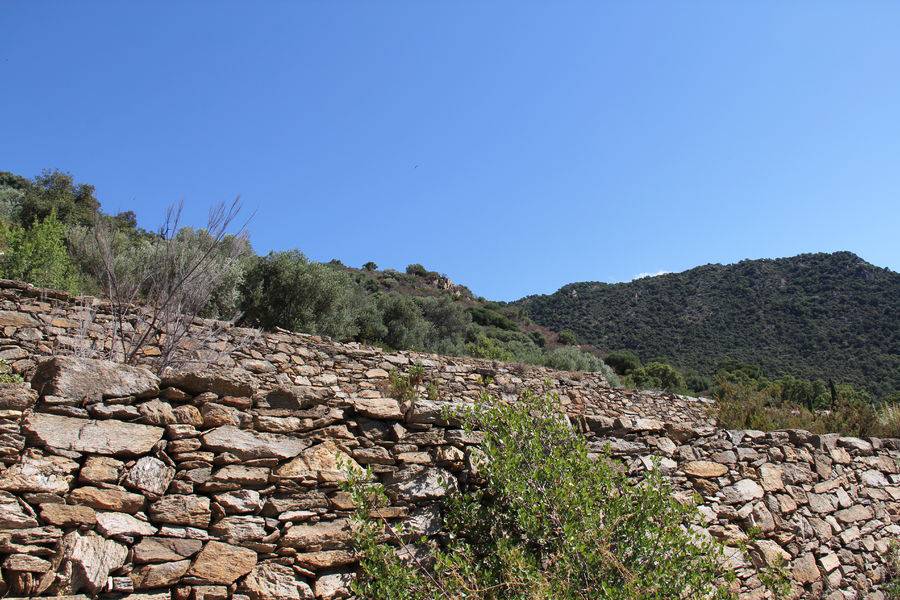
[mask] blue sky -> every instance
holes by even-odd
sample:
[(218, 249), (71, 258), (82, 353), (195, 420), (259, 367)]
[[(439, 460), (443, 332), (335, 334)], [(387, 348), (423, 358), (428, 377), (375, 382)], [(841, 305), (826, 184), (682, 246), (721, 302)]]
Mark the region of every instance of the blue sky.
[(93, 184), (107, 212), (134, 209), (145, 227), (157, 225), (167, 204), (184, 198), (188, 219), (199, 225), (210, 203), (240, 194), (253, 219), (250, 236), (257, 252), (297, 247), (316, 260), (338, 259), (353, 266), (372, 259), (384, 268), (420, 262), (492, 299), (512, 299), (582, 280), (623, 281), (642, 273), (683, 270), (700, 264), (848, 249), (878, 265), (900, 270), (900, 2), (420, 2), (53, 2), (5, 0), (0, 8), (0, 115), (0, 169), (31, 176), (50, 166)]

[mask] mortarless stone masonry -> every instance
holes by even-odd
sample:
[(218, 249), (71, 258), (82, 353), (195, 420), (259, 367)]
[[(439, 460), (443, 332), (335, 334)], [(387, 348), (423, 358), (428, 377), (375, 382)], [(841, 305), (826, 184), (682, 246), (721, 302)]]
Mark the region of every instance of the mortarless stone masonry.
[[(732, 546), (754, 532), (748, 555), (732, 552), (743, 598), (767, 598), (756, 573), (759, 566), (785, 561), (797, 598), (881, 599), (889, 544), (900, 536), (900, 440), (858, 439), (796, 431), (726, 431), (714, 428), (707, 400), (613, 389), (597, 374), (561, 373), (541, 368), (404, 352), (390, 354), (368, 347), (286, 332), (255, 336), (235, 328), (201, 336), (219, 365), (164, 373), (161, 380), (147, 370), (80, 358), (61, 358), (109, 347), (108, 316), (101, 302), (0, 281), (0, 356), (32, 383), (0, 385), (0, 595), (17, 596), (129, 597), (136, 600), (239, 598), (264, 600), (344, 598), (354, 570), (347, 519), (353, 507), (340, 487), (339, 459), (373, 467), (394, 500), (388, 514), (427, 535), (440, 525), (432, 506), (445, 492), (439, 481), (465, 479), (470, 455), (479, 440), (442, 421), (443, 405), (472, 401), (485, 390), (511, 401), (525, 388), (557, 391), (576, 425), (598, 451), (607, 445), (636, 477), (656, 460), (682, 496), (699, 495), (709, 534)], [(419, 363), (440, 394), (429, 401), (422, 387), (416, 400), (402, 402), (389, 397), (387, 381), (391, 369), (405, 370)]]

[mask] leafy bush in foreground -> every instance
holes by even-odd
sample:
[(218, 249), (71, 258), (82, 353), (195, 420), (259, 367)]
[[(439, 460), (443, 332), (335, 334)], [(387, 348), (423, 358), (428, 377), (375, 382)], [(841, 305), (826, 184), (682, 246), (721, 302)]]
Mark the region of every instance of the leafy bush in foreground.
[(351, 473), (346, 486), (356, 503), (355, 542), (361, 560), (359, 576), (353, 585), (358, 597), (373, 600), (479, 599), (484, 600), (580, 600), (589, 599), (632, 600), (684, 598), (731, 598), (727, 581), (733, 581), (733, 574), (724, 567), (722, 548), (693, 528), (698, 518), (697, 510), (674, 499), (671, 488), (655, 470), (642, 482), (633, 481), (619, 471), (608, 456), (590, 457), (585, 439), (571, 429), (567, 419), (557, 410), (558, 397), (528, 394), (515, 403), (501, 403), (486, 396), (472, 411), (455, 414), (469, 431), (483, 431), (482, 458), (476, 460), (478, 483), (449, 494), (444, 503), (444, 529), (438, 539), (409, 544), (410, 535), (376, 515), (386, 498), (382, 486), (368, 482), (371, 476)]

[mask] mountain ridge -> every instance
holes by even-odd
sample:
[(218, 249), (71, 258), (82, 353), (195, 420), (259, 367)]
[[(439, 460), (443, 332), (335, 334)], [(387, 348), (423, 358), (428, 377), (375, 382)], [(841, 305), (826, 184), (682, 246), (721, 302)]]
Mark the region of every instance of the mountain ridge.
[(601, 352), (629, 349), (645, 360), (662, 357), (680, 368), (711, 375), (719, 364), (728, 359), (757, 364), (772, 375), (788, 374), (853, 382), (881, 395), (900, 388), (900, 274), (875, 266), (848, 250), (830, 253), (809, 253), (774, 259), (748, 259), (730, 264), (710, 263), (680, 272), (641, 278), (623, 283), (577, 282), (564, 285), (552, 294), (527, 296), (511, 304), (522, 307), (534, 322), (556, 331), (568, 329)]

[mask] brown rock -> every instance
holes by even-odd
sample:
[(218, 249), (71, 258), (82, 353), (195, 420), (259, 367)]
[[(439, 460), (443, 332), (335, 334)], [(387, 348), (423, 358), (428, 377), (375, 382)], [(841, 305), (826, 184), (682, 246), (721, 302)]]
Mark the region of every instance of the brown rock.
[(79, 452), (107, 455), (138, 456), (148, 453), (163, 436), (163, 428), (112, 420), (98, 421), (40, 413), (34, 413), (27, 417), (24, 424), (24, 429), (33, 440), (42, 445)]
[(175, 408), (173, 411), (176, 423), (191, 425), (195, 427), (200, 427), (203, 423), (203, 418), (198, 408), (192, 405), (183, 405)]
[(312, 525), (296, 525), (287, 530), (282, 540), (282, 545), (300, 550), (313, 551), (340, 549), (347, 545), (351, 540), (352, 532), (349, 521), (344, 519), (334, 521), (322, 522)]
[(255, 552), (249, 549), (214, 541), (209, 541), (195, 560), (188, 573), (189, 575), (203, 579), (212, 583), (227, 585), (231, 583), (250, 572), (256, 564), (257, 556)]
[(14, 311), (0, 310), (0, 327), (13, 327), (17, 328), (22, 327), (33, 327), (40, 324), (32, 317), (26, 313)]
[(139, 563), (154, 563), (179, 561), (192, 556), (202, 549), (203, 544), (200, 540), (162, 537), (144, 537), (134, 548), (134, 562)]
[(109, 483), (118, 481), (119, 475), (124, 463), (121, 461), (108, 457), (92, 456), (87, 458), (84, 465), (79, 473), (79, 480), (83, 482), (92, 483)]
[(209, 530), (212, 535), (227, 542), (240, 544), (245, 542), (254, 541), (260, 541), (267, 536), (267, 532), (265, 526), (265, 520), (263, 517), (246, 515), (248, 516), (229, 516), (222, 519), (211, 526)]
[(7, 469), (0, 478), (0, 490), (5, 490), (13, 492), (41, 492), (62, 494), (68, 492), (70, 485), (74, 478), (73, 474), (78, 467), (78, 463), (70, 459), (58, 456), (42, 456), (38, 451), (27, 451), (19, 460)]
[(334, 568), (354, 564), (358, 561), (352, 552), (341, 550), (331, 550), (329, 551), (324, 551), (304, 553), (297, 554), (294, 558), (296, 563), (305, 568), (315, 571), (327, 570)]
[(348, 471), (362, 472), (364, 470), (351, 457), (338, 448), (336, 443), (331, 440), (326, 441), (305, 450), (297, 457), (275, 470), (274, 475), (283, 478), (314, 478), (323, 483), (335, 483), (346, 481)]
[(258, 486), (268, 484), (270, 469), (262, 467), (248, 467), (240, 465), (228, 465), (216, 471), (212, 479), (218, 482), (235, 483), (244, 486)]
[(704, 478), (714, 478), (723, 476), (728, 473), (728, 468), (718, 463), (710, 461), (699, 460), (687, 462), (683, 465), (682, 469), (688, 476)]
[(45, 573), (51, 569), (51, 563), (38, 557), (25, 554), (12, 554), (5, 559), (2, 564), (3, 568), (9, 571), (20, 572)]
[(152, 522), (205, 528), (209, 526), (211, 515), (210, 502), (209, 498), (192, 495), (166, 495), (150, 505), (150, 517)]
[(130, 574), (132, 579), (135, 590), (171, 587), (177, 583), (187, 572), (191, 564), (191, 560), (180, 560), (180, 561), (155, 564), (146, 564), (138, 567)]
[(37, 393), (26, 384), (20, 383), (0, 383), (0, 410), (12, 410), (23, 411), (33, 407), (36, 402), (38, 397)]
[(239, 426), (241, 422), (240, 413), (239, 411), (231, 407), (216, 403), (211, 402), (203, 405), (200, 410), (203, 421), (202, 426), (208, 429), (228, 425), (235, 426)]
[(371, 418), (385, 420), (402, 420), (404, 417), (404, 413), (401, 409), (399, 403), (394, 398), (360, 398), (358, 397), (351, 400), (352, 405), (357, 413)]
[(163, 426), (177, 422), (172, 405), (157, 399), (155, 399), (141, 404), (137, 408), (142, 417), (142, 422), (153, 425)]
[(31, 381), (32, 387), (42, 395), (51, 395), (66, 398), (74, 402), (80, 402), (85, 399), (94, 400), (105, 398), (133, 396), (139, 398), (155, 396), (159, 391), (159, 378), (145, 368), (126, 365), (109, 361), (65, 356), (59, 356), (42, 362), (38, 367)]
[(256, 565), (242, 584), (242, 590), (253, 600), (311, 600), (315, 597), (308, 585), (297, 577), (296, 573), (288, 566), (270, 562)]
[(782, 479), (782, 470), (778, 467), (770, 463), (766, 463), (759, 467), (760, 479), (760, 483), (763, 489), (768, 492), (777, 491), (784, 489), (784, 485)]
[(74, 504), (87, 506), (99, 510), (122, 512), (133, 514), (144, 509), (145, 498), (141, 495), (117, 489), (104, 489), (93, 487), (82, 487), (74, 489), (69, 496), (69, 500)]
[(794, 560), (792, 567), (792, 575), (794, 580), (800, 584), (804, 584), (816, 582), (821, 578), (821, 574), (816, 564), (815, 556), (811, 553), (806, 553)]
[(38, 523), (34, 517), (24, 511), (22, 506), (13, 494), (6, 492), (0, 492), (0, 530), (23, 529), (37, 527)]
[(40, 516), (42, 521), (48, 524), (66, 528), (70, 527), (87, 526), (93, 526), (96, 522), (96, 514), (94, 510), (88, 506), (70, 505), (59, 503), (45, 503), (40, 505)]

